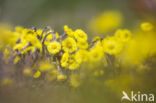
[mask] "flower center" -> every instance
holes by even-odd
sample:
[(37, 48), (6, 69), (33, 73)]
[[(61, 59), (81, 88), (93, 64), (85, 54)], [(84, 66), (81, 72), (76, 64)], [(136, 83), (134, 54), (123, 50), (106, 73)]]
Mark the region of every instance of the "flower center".
[(111, 44), (108, 45), (108, 49), (112, 49), (111, 50), (115, 48), (115, 45), (111, 43)]
[(51, 45), (52, 50), (53, 49), (56, 49), (57, 47), (57, 46), (53, 44), (54, 45)]

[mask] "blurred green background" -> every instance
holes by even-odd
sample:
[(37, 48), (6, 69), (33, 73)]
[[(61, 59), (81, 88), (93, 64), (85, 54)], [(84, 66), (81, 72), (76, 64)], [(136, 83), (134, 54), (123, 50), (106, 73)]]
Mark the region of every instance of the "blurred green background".
[(43, 28), (45, 26), (49, 25), (58, 30), (61, 30), (64, 24), (65, 25), (66, 24), (75, 28), (81, 28), (86, 29), (86, 25), (90, 19), (103, 12), (109, 10), (117, 10), (124, 14), (125, 20), (124, 20), (127, 25), (132, 25), (132, 19), (134, 22), (134, 17), (136, 20), (136, 12), (134, 12), (134, 7), (133, 7), (135, 3), (134, 0), (0, 0), (0, 21), (7, 22), (8, 22), (14, 25), (21, 25), (27, 27), (36, 26), (34, 27), (39, 27)]

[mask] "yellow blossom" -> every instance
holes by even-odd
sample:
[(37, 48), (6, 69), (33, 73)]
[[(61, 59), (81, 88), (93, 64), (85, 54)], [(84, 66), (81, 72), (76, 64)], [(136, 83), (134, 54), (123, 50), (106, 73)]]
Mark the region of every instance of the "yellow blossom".
[(87, 49), (88, 47), (88, 43), (85, 41), (79, 41), (77, 44), (77, 46), (81, 49)]
[(32, 71), (31, 68), (27, 68), (23, 69), (23, 75), (27, 76), (31, 76), (32, 75)]
[(104, 53), (105, 52), (109, 54), (114, 54), (115, 55), (120, 53), (122, 49), (122, 47), (123, 47), (121, 42), (115, 38), (113, 37), (108, 37), (104, 39), (103, 39), (102, 43), (103, 42)]
[(58, 82), (59, 81), (63, 81), (67, 79), (67, 76), (63, 74), (58, 74), (57, 77)]
[(39, 65), (39, 69), (42, 73), (44, 71), (48, 71), (52, 69), (54, 68), (52, 67), (54, 67), (52, 63), (44, 62), (40, 62)]
[(75, 33), (71, 30), (73, 29), (70, 29), (66, 24), (64, 27), (64, 30), (69, 37), (72, 37), (74, 34)]
[(87, 35), (83, 30), (79, 29), (78, 29), (74, 32), (74, 36), (77, 40), (78, 41), (82, 42), (80, 41), (86, 41), (87, 39)]
[(81, 82), (81, 80), (78, 74), (72, 74), (70, 78), (70, 84), (71, 86), (76, 88), (80, 86)]
[(152, 24), (148, 22), (145, 22), (141, 24), (141, 29), (144, 31), (149, 31), (153, 29), (153, 25)]
[(35, 78), (39, 78), (41, 76), (41, 72), (40, 71), (36, 71), (33, 76)]
[(79, 59), (80, 64), (83, 60), (83, 62), (87, 62), (89, 57), (88, 58), (89, 54), (88, 56), (88, 52), (89, 51), (85, 50), (80, 49), (80, 50), (76, 52), (75, 56), (78, 61)]
[(54, 41), (50, 43), (49, 43), (47, 47), (48, 51), (53, 54), (54, 54), (58, 53), (61, 49), (61, 44), (59, 42), (55, 41)]
[(61, 66), (63, 67), (67, 67), (68, 64), (67, 64), (69, 56), (69, 54), (68, 53), (64, 53), (62, 56), (61, 61)]
[(73, 38), (69, 37), (68, 37), (63, 41), (62, 42), (63, 49), (66, 53), (67, 52), (71, 53), (77, 50), (77, 46), (76, 42)]
[(122, 29), (118, 29), (115, 33), (115, 37), (121, 41), (126, 42), (130, 40), (131, 38), (131, 32), (129, 30), (125, 29), (121, 30)]

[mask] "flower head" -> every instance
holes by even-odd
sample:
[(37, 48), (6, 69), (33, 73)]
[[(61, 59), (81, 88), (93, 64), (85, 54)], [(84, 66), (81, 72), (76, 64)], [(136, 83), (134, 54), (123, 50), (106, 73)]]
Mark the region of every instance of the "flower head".
[(55, 41), (54, 41), (50, 43), (49, 43), (47, 47), (48, 51), (53, 54), (54, 54), (58, 53), (61, 49), (61, 44), (59, 42)]
[(69, 54), (68, 53), (64, 53), (62, 56), (61, 61), (61, 66), (63, 67), (67, 67), (68, 64), (67, 64), (69, 56)]
[(121, 41), (126, 42), (130, 40), (131, 36), (131, 32), (129, 30), (125, 29), (124, 30), (118, 29), (115, 33), (115, 37)]
[(153, 29), (153, 25), (152, 24), (148, 22), (145, 22), (141, 24), (141, 29), (144, 31), (149, 31)]
[(74, 36), (77, 40), (78, 41), (86, 41), (87, 39), (87, 34), (83, 31), (84, 30), (78, 29), (74, 32)]
[(73, 29), (70, 29), (66, 24), (64, 27), (64, 30), (69, 37), (72, 37), (74, 34), (75, 33), (71, 30)]
[(66, 38), (62, 43), (63, 49), (66, 53), (67, 52), (71, 53), (77, 50), (77, 46), (76, 42), (73, 38), (70, 37)]
[(121, 52), (122, 48), (122, 43), (120, 41), (113, 37), (108, 37), (104, 39), (103, 39), (102, 43), (103, 42), (104, 53), (105, 52), (109, 54), (115, 54), (113, 55), (118, 54)]

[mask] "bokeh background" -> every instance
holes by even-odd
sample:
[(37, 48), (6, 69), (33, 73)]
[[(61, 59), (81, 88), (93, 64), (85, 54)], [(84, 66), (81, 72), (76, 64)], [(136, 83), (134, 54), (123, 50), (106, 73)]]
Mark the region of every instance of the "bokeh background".
[[(0, 23), (7, 23), (10, 25), (15, 26), (19, 25), (30, 28), (32, 27), (43, 28), (46, 26), (51, 26), (52, 28), (60, 33), (63, 33), (63, 27), (65, 24), (68, 25), (74, 29), (79, 28), (83, 29), (89, 36), (90, 39), (94, 34), (95, 35), (92, 31), (88, 26), (91, 20), (97, 17), (98, 15), (107, 11), (117, 11), (121, 13), (122, 17), (122, 24), (118, 27), (131, 29), (135, 27), (137, 23), (144, 21), (150, 21), (155, 22), (156, 14), (156, 0), (0, 0)], [(40, 81), (38, 85), (38, 81), (32, 85), (24, 86), (24, 87), (19, 85), (16, 87), (6, 88), (0, 89), (0, 103), (81, 103), (116, 103), (120, 102), (121, 96), (113, 92), (106, 87), (105, 87), (98, 82), (93, 84), (89, 83), (83, 84), (86, 85), (77, 89), (73, 89), (73, 90), (64, 84), (60, 84), (51, 88), (50, 84), (45, 85), (44, 81)], [(154, 85), (153, 81), (149, 81), (149, 88), (146, 90), (153, 89), (147, 92), (156, 91)], [(127, 78), (125, 75), (118, 78), (121, 78), (131, 79), (135, 80), (135, 78)], [(148, 79), (152, 73), (153, 76), (152, 71), (147, 75)], [(119, 86), (121, 84), (116, 81), (115, 84)], [(139, 86), (132, 88), (138, 90)], [(153, 64), (152, 68), (155, 68), (155, 64)], [(143, 86), (144, 89), (147, 86)], [(112, 31), (116, 29), (112, 29)], [(146, 82), (149, 80), (145, 80)]]
[(27, 27), (31, 27), (33, 26), (42, 28), (48, 25), (52, 26), (54, 28), (58, 31), (59, 30), (60, 32), (65, 24), (66, 24), (74, 28), (82, 28), (87, 31), (87, 25), (89, 21), (90, 20), (95, 17), (101, 13), (102, 13), (109, 10), (114, 10), (118, 11), (122, 13), (124, 17), (124, 27), (134, 26), (136, 21), (137, 20), (146, 19), (150, 17), (155, 15), (155, 10), (156, 6), (155, 5), (154, 0), (0, 0), (0, 21), (5, 22), (11, 23), (13, 25), (21, 25)]

